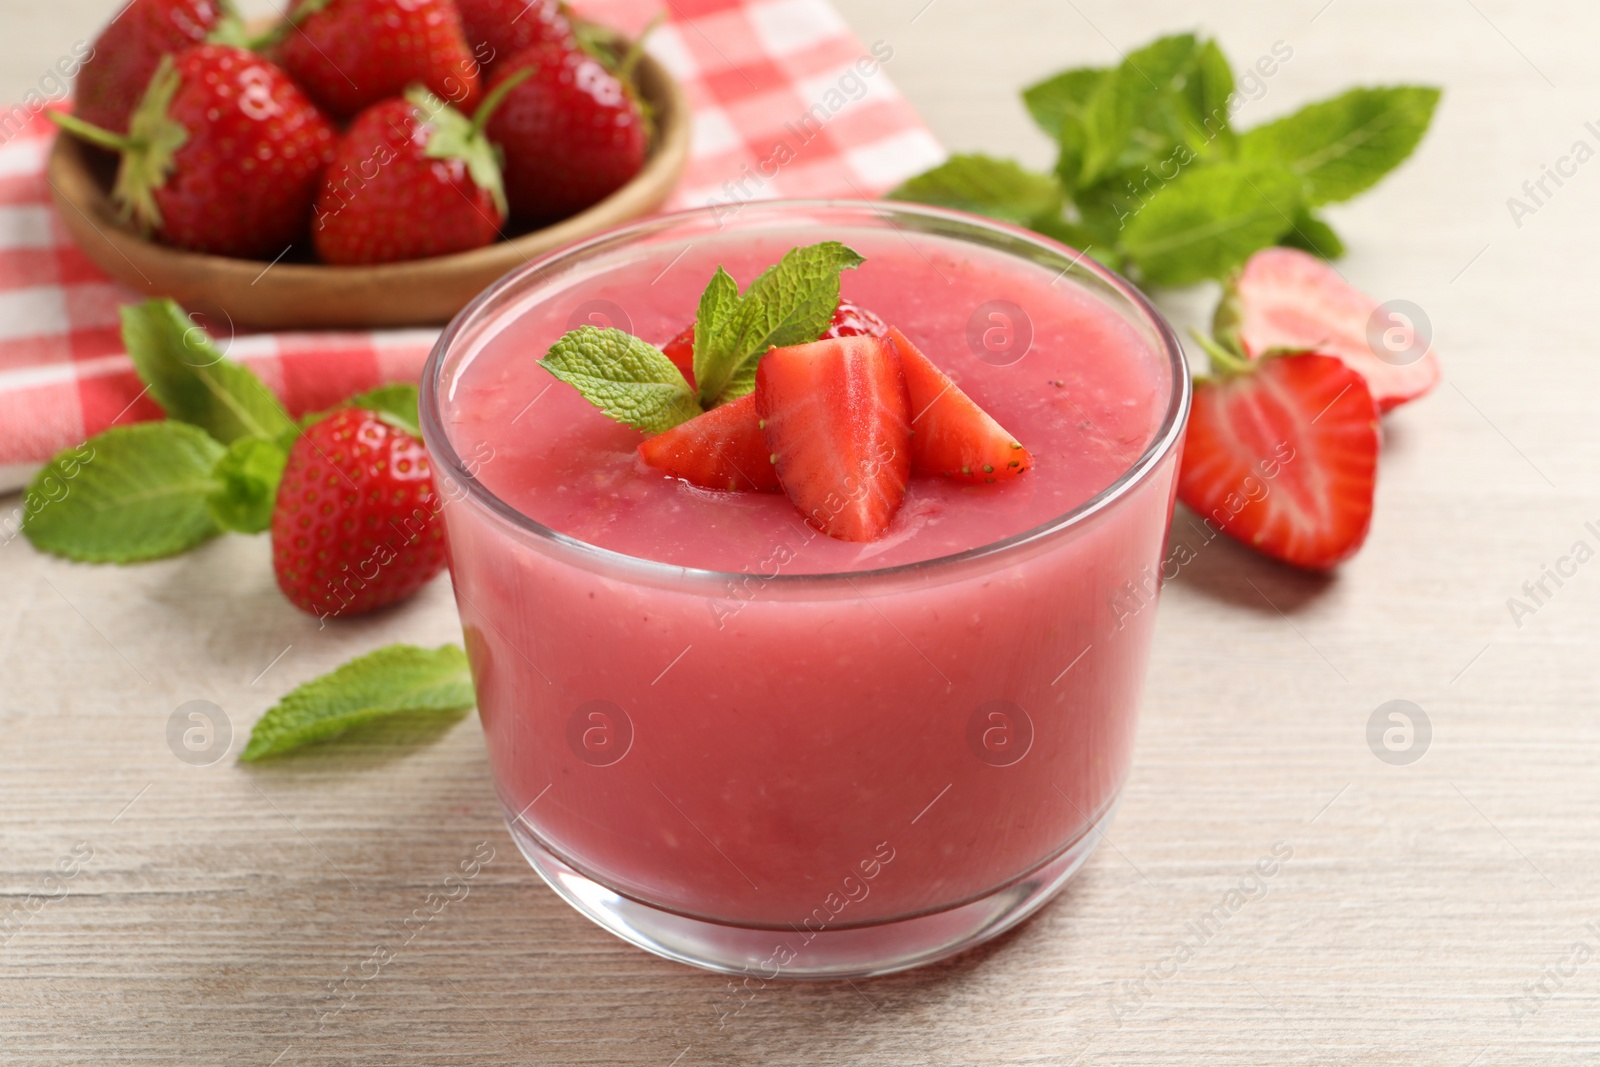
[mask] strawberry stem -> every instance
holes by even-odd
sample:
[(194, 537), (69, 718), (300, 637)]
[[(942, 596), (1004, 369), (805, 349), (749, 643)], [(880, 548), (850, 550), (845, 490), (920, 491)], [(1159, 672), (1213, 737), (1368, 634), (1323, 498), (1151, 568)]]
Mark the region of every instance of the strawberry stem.
[(1225, 375), (1232, 375), (1248, 371), (1251, 367), (1251, 361), (1241, 355), (1231, 352), (1215, 340), (1191, 328), (1190, 333), (1192, 337), (1208, 355), (1213, 372)]
[(659, 9), (645, 27), (632, 42), (620, 61), (614, 73), (619, 80), (631, 84), (634, 70), (643, 54), (645, 42), (650, 35), (665, 19), (665, 12)]
[(117, 152), (124, 152), (136, 147), (136, 142), (129, 137), (117, 134), (86, 122), (74, 116), (56, 111), (51, 111), (47, 113), (50, 120), (63, 129), (86, 141)]
[(523, 68), (505, 79), (489, 93), (476, 110), (472, 119), (472, 136), (476, 137), (482, 133), (493, 114), (512, 90), (534, 74), (533, 68)]

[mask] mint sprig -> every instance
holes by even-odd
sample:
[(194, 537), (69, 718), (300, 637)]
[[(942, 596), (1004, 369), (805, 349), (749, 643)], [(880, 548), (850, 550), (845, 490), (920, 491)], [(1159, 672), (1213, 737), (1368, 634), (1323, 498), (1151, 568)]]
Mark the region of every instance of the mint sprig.
[[(112, 428), (56, 455), (38, 474), (28, 492), (23, 531), (35, 548), (80, 561), (128, 563), (174, 555), (226, 530), (254, 533), (268, 529), (288, 451), (306, 426), (332, 413), (325, 410), (296, 423), (254, 371), (225, 357), (202, 329), (172, 300), (154, 300), (122, 309), (124, 343), (149, 393), (168, 414), (167, 421)], [(356, 396), (343, 405), (370, 408), (398, 427), (418, 435), (417, 388), (413, 385), (389, 385)]]
[[(841, 271), (858, 267), (865, 258), (840, 242), (828, 241), (791, 249), (781, 260), (753, 280), (742, 295), (732, 296), (733, 279), (719, 268), (706, 293), (717, 290), (713, 317), (696, 320), (695, 374), (701, 403), (707, 409), (753, 392), (756, 363), (769, 349), (813, 342), (827, 330), (839, 301)], [(707, 299), (702, 296), (701, 311), (706, 312)]]
[(161, 298), (121, 309), (124, 342), (141, 379), (148, 385), (150, 394), (171, 418), (198, 426), (224, 445), (246, 436), (277, 438), (296, 426), (273, 393), (251, 369), (224, 357), (204, 330), (191, 320), (176, 302)]
[(1216, 42), (1184, 34), (1164, 37), (1130, 53), (1117, 67), (1068, 69), (1026, 88), (1021, 95), (1030, 114), (1059, 147), (1053, 174), (1037, 174), (1008, 161), (980, 155), (961, 155), (900, 185), (889, 197), (955, 207), (1022, 225), (1077, 247), (1117, 269), (1130, 268), (1148, 283), (1175, 286), (1229, 275), (1255, 251), (1273, 244), (1292, 245), (1331, 259), (1343, 253), (1343, 243), (1313, 208), (1362, 193), (1410, 156), (1427, 130), (1440, 95), (1438, 89), (1416, 86), (1358, 88), (1241, 133), (1230, 122), (1236, 104), (1234, 72)]
[(828, 328), (839, 302), (841, 271), (859, 266), (865, 259), (841, 243), (829, 241), (793, 249), (759, 276), (741, 294), (736, 281), (719, 266), (701, 297), (694, 327), (694, 387), (660, 349), (623, 331), (584, 326), (565, 334), (550, 349), (540, 364), (557, 378), (574, 386), (582, 396), (611, 418), (648, 433), (661, 433), (718, 405), (734, 400), (753, 391), (757, 363), (768, 350), (816, 341)]
[(556, 341), (540, 364), (557, 378), (574, 386), (582, 395), (609, 417), (650, 433), (660, 433), (701, 413), (695, 394), (676, 366), (657, 348), (620, 329), (582, 326)]
[(24, 533), (36, 548), (79, 561), (126, 563), (164, 557), (187, 551), (221, 531), (207, 504), (218, 485), (212, 471), (226, 450), (203, 431), (181, 422), (164, 421), (113, 428), (92, 438), (86, 445), (60, 452), (35, 476), (26, 493)]
[(476, 697), (465, 651), (450, 644), (432, 650), (397, 643), (364, 655), (292, 690), (258, 720), (239, 759), (248, 762), (279, 755), (332, 738), (369, 722), (407, 716), (454, 717), (474, 705)]
[(1239, 139), (1239, 157), (1248, 162), (1270, 162), (1284, 165), (1304, 182), (1308, 204), (1315, 205), (1346, 200), (1366, 190), (1410, 155), (1425, 134), (1441, 95), (1439, 89), (1405, 86), (1390, 88), (1356, 88), (1329, 100), (1311, 104), (1290, 115), (1246, 132)]
[(250, 534), (270, 529), (278, 486), (287, 462), (287, 451), (279, 442), (263, 438), (247, 437), (233, 441), (211, 471), (216, 486), (207, 499), (208, 508), (217, 525), (223, 529)]

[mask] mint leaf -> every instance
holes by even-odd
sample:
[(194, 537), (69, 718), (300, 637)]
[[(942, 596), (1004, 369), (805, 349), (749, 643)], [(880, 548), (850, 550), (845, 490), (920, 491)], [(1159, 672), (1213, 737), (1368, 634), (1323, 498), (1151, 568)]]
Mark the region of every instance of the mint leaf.
[(679, 370), (659, 349), (618, 329), (583, 326), (562, 336), (551, 348), (540, 364), (555, 377), (576, 387), (582, 396), (609, 417), (648, 433), (660, 433), (702, 413), (697, 398)]
[(27, 490), (23, 531), (33, 545), (40, 550), (80, 561), (125, 563), (169, 556), (186, 550), (220, 532), (206, 504), (216, 484), (211, 472), (225, 449), (200, 429), (178, 422), (164, 421), (112, 428), (90, 439), (85, 445), (58, 453), (36, 476)]
[(910, 179), (888, 194), (889, 199), (912, 201), (962, 210), (1018, 224), (1025, 224), (1037, 217), (1059, 215), (1065, 194), (1055, 177), (1033, 173), (1013, 162), (978, 154), (954, 155), (945, 163)]
[(1251, 253), (1275, 243), (1288, 230), (1301, 209), (1301, 182), (1285, 168), (1260, 164), (1222, 163), (1188, 170), (1154, 196), (1146, 206), (1129, 220), (1123, 234), (1123, 248), (1149, 283), (1177, 286), (1223, 276), (1244, 263)]
[(1176, 103), (1198, 61), (1201, 45), (1192, 33), (1163, 37), (1131, 53), (1095, 87), (1082, 113), (1084, 136), (1081, 165), (1073, 183), (1080, 189), (1120, 172), (1132, 171), (1169, 156), (1178, 143), (1203, 144), (1206, 138), (1194, 129), (1193, 109), (1179, 108)]
[(1240, 160), (1282, 164), (1306, 181), (1308, 202), (1313, 205), (1346, 200), (1369, 188), (1410, 155), (1427, 130), (1441, 93), (1437, 88), (1406, 86), (1389, 88), (1356, 88), (1336, 97), (1307, 106), (1289, 116), (1249, 130), (1239, 137)]
[[(707, 351), (715, 355), (703, 367), (697, 357), (696, 377), (701, 399), (706, 408), (738, 398), (753, 390), (756, 365), (767, 350), (815, 341), (827, 330), (839, 301), (841, 271), (859, 266), (865, 258), (839, 242), (828, 241), (792, 249), (777, 264), (763, 272), (748, 287), (728, 314), (706, 332)], [(714, 277), (712, 284), (722, 291), (716, 299), (719, 308), (725, 299), (726, 283)], [(701, 331), (698, 321), (696, 327), (698, 357)]]
[(1106, 68), (1077, 68), (1067, 70), (1025, 88), (1022, 93), (1024, 103), (1035, 122), (1049, 136), (1059, 139), (1064, 122), (1070, 118), (1078, 118), (1098, 85), (1109, 72)]
[(1309, 208), (1302, 208), (1300, 214), (1296, 216), (1293, 227), (1278, 240), (1280, 245), (1301, 249), (1326, 259), (1337, 259), (1345, 253), (1345, 245), (1329, 224), (1311, 212)]
[(1232, 153), (1236, 146), (1237, 136), (1231, 127), (1229, 101), (1235, 91), (1235, 79), (1229, 62), (1215, 40), (1207, 40), (1195, 56), (1193, 71), (1188, 74), (1185, 87), (1187, 99), (1194, 111), (1190, 119), (1192, 133), (1197, 128), (1208, 141), (1214, 140), (1225, 152)]
[(726, 384), (726, 378), (740, 361), (740, 355), (731, 349), (737, 339), (729, 328), (730, 322), (740, 307), (738, 284), (720, 265), (701, 296), (697, 312), (694, 339), (693, 365), (696, 383), (703, 404), (711, 402)]
[(476, 703), (466, 652), (451, 644), (432, 650), (403, 644), (388, 646), (356, 659), (291, 691), (257, 721), (240, 759), (247, 762), (282, 754), (315, 742), (328, 740), (355, 726), (375, 720), (403, 715), (460, 713)]
[(277, 491), (287, 459), (287, 450), (277, 442), (263, 438), (245, 437), (233, 442), (212, 471), (217, 486), (208, 498), (208, 507), (215, 522), (224, 529), (250, 534), (270, 529)]
[(226, 359), (212, 344), (210, 338), (169, 298), (121, 308), (123, 340), (140, 378), (149, 386), (150, 394), (172, 419), (199, 426), (225, 445), (243, 436), (274, 437), (293, 430), (295, 425), (266, 385), (250, 369)]

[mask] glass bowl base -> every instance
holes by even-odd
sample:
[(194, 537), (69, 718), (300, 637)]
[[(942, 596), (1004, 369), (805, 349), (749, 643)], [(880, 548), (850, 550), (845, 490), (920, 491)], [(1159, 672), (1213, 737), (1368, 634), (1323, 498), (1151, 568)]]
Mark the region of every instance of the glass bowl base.
[(1116, 811), (1114, 802), (1086, 832), (1051, 860), (1019, 880), (987, 896), (950, 909), (877, 924), (811, 932), (742, 927), (689, 917), (625, 897), (577, 872), (543, 846), (508, 808), (506, 814), (509, 831), (529, 863), (560, 897), (592, 921), (623, 940), (662, 957), (712, 971), (747, 976), (747, 983), (780, 979), (834, 979), (868, 977), (906, 970), (949, 957), (992, 939), (1026, 919), (1059, 893), (1090, 855)]

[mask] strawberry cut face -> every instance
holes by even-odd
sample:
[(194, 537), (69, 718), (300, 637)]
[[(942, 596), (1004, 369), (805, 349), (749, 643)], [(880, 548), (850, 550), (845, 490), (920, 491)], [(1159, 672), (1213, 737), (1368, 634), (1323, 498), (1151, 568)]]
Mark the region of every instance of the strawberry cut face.
[(1241, 347), (1254, 358), (1274, 350), (1311, 351), (1338, 357), (1367, 380), (1371, 393), (1384, 412), (1426, 393), (1436, 385), (1441, 375), (1438, 359), (1431, 348), (1414, 351), (1428, 342), (1408, 336), (1400, 350), (1390, 351), (1385, 340), (1390, 323), (1385, 320), (1377, 334), (1378, 344), (1368, 331), (1380, 302), (1351, 286), (1326, 262), (1299, 250), (1273, 247), (1254, 254), (1233, 284), (1222, 309), (1236, 318), (1232, 324), (1219, 322), (1219, 336), (1236, 329)]
[(907, 384), (912, 418), (912, 471), (916, 474), (940, 475), (978, 484), (991, 483), (1016, 477), (1033, 467), (1033, 456), (897, 329), (891, 327), (888, 334), (900, 357)]
[(884, 532), (903, 503), (912, 463), (908, 392), (898, 355), (890, 341), (869, 335), (827, 339), (768, 352), (758, 365), (754, 399), (780, 485), (809, 522), (830, 536), (847, 541), (872, 541)]
[(699, 487), (717, 490), (775, 492), (780, 488), (756, 409), (753, 393), (698, 416), (642, 443), (637, 450), (646, 464)]
[(1178, 497), (1209, 525), (1283, 562), (1309, 569), (1328, 569), (1357, 552), (1367, 534), (1372, 513), (1379, 442), (1378, 409), (1364, 379), (1336, 356), (1306, 353), (1263, 358), (1245, 371), (1222, 379), (1197, 382), (1179, 479)]

